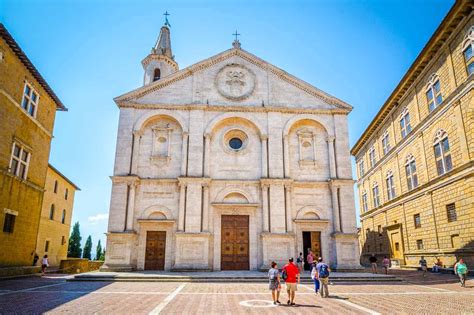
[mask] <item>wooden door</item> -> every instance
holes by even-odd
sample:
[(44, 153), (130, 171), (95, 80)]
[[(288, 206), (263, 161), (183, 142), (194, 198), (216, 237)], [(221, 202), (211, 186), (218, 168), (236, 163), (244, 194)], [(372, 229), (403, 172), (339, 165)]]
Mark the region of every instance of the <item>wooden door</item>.
[(391, 235), (391, 242), (392, 256), (391, 258), (399, 259), (403, 259), (403, 251), (402, 244), (401, 235), (399, 231), (395, 232), (392, 232)]
[(321, 248), (321, 237), (320, 239), (321, 233), (319, 232), (311, 232), (311, 249), (313, 253), (315, 261), (320, 257), (322, 257)]
[(166, 233), (165, 231), (147, 231), (146, 249), (145, 264), (145, 270), (164, 270), (165, 260)]
[(223, 215), (221, 218), (221, 270), (249, 270), (249, 216), (239, 215)]

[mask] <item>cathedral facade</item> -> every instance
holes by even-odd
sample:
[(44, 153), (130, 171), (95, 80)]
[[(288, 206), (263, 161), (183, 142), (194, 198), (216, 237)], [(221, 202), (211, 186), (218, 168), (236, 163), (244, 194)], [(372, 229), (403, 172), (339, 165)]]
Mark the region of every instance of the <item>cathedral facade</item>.
[(170, 29), (165, 25), (154, 48), (142, 62), (144, 69), (144, 86), (116, 98), (120, 114), (107, 239), (106, 261), (103, 270), (251, 270), (266, 269), (273, 260), (281, 264), (302, 252), (306, 255), (309, 249), (329, 262), (333, 268), (350, 269), (359, 267), (359, 255), (349, 148), (347, 116), (353, 107), (314, 87), (242, 49), (237, 39), (232, 48), (179, 71), (171, 50)]

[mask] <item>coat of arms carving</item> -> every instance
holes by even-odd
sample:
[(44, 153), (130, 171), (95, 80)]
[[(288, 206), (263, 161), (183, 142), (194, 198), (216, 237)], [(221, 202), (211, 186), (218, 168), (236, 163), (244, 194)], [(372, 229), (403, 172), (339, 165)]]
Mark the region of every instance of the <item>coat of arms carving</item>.
[(231, 64), (223, 67), (218, 73), (216, 77), (216, 85), (218, 90), (220, 94), (227, 98), (236, 100), (240, 100), (245, 98), (249, 96), (253, 91), (255, 86), (255, 76), (250, 70), (245, 67), (241, 65), (235, 64)]

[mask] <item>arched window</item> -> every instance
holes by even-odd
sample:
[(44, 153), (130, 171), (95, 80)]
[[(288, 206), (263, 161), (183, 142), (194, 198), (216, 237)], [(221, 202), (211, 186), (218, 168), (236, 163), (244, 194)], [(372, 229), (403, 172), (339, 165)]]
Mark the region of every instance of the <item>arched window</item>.
[(432, 111), (441, 104), (443, 100), (442, 97), (439, 78), (437, 74), (433, 74), (430, 78), (426, 91), (426, 95), (428, 104), (428, 107), (430, 112)]
[(53, 204), (52, 203), (50, 210), (49, 218), (50, 220), (54, 220), (55, 205)]
[(65, 192), (65, 197), (64, 195), (66, 201), (68, 198), (68, 190), (66, 187)]
[(161, 72), (159, 68), (155, 68), (157, 69), (154, 69), (153, 82), (159, 80), (161, 76)]
[(59, 181), (55, 180), (54, 187), (54, 193), (57, 193), (58, 186), (58, 182)]
[(373, 168), (375, 166), (376, 162), (376, 157), (375, 148), (373, 145), (369, 150), (369, 157), (370, 167)]
[(363, 190), (362, 195), (362, 206), (363, 212), (367, 212), (368, 210), (367, 194), (365, 190)]
[(374, 182), (372, 190), (373, 194), (373, 202), (374, 208), (376, 208), (380, 206), (380, 199), (379, 188), (377, 182)]
[(450, 153), (450, 148), (449, 144), (448, 135), (444, 130), (438, 130), (435, 137), (434, 142), (434, 152), (436, 164), (438, 175), (441, 175), (451, 170), (452, 168), (452, 161)]
[(66, 211), (67, 210), (63, 209), (62, 214), (61, 223), (64, 224), (65, 224), (66, 216)]
[(389, 134), (388, 130), (386, 131), (385, 131), (382, 137), (382, 143), (383, 151), (384, 155), (388, 153), (390, 151), (391, 147), (390, 143)]
[(388, 200), (390, 200), (396, 197), (395, 187), (394, 180), (393, 172), (390, 169), (387, 173), (386, 180), (387, 190), (387, 194)]
[(407, 107), (402, 112), (400, 116), (400, 129), (402, 138), (404, 138), (411, 132), (412, 128), (410, 122), (410, 115)]
[(468, 75), (471, 75), (474, 71), (474, 60), (473, 56), (474, 38), (474, 26), (471, 26), (464, 40), (463, 45), (463, 53), (467, 71)]
[(409, 191), (417, 187), (418, 185), (417, 172), (415, 159), (413, 155), (409, 154), (407, 157), (405, 164), (406, 178), (407, 182), (407, 186)]

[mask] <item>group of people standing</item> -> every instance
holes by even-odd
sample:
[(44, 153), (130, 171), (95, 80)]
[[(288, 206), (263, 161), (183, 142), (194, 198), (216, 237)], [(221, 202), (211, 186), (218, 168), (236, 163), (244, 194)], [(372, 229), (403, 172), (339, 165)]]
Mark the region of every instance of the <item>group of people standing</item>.
[[(300, 254), (295, 263), (293, 258), (289, 258), (288, 262), (282, 269), (281, 277), (276, 261), (271, 263), (271, 268), (268, 273), (269, 281), (269, 288), (272, 293), (273, 304), (276, 305), (282, 304), (279, 300), (282, 280), (284, 280), (286, 285), (286, 289), (288, 296), (287, 305), (291, 306), (295, 306), (295, 300), (296, 292), (298, 289), (298, 283), (300, 283), (300, 276), (303, 271), (304, 261), (302, 252)], [(330, 295), (328, 289), (330, 268), (320, 256), (315, 263), (313, 253), (309, 251), (306, 262), (311, 267), (311, 277), (314, 282), (316, 295), (319, 291), (322, 298), (326, 298)]]

